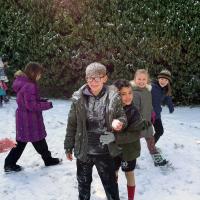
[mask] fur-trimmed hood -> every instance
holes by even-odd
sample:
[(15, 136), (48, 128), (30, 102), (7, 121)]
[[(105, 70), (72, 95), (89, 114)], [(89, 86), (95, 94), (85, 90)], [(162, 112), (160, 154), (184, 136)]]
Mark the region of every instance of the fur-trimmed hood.
[(25, 73), (20, 70), (18, 71), (14, 74), (15, 78), (15, 79), (12, 86), (13, 90), (17, 93), (26, 83), (30, 82), (30, 81), (26, 75), (25, 74)]
[[(133, 89), (136, 90), (141, 90), (141, 88), (139, 88), (136, 84), (134, 80), (130, 81), (130, 83)], [(153, 90), (152, 89), (152, 86), (149, 84), (147, 84), (145, 88), (149, 91)]]
[(19, 70), (15, 72), (14, 77), (22, 76), (26, 76), (26, 75), (23, 71)]

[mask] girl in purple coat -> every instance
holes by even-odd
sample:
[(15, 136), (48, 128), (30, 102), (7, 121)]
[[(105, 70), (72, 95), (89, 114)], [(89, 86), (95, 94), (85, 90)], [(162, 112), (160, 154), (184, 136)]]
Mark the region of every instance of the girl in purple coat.
[(22, 167), (16, 164), (18, 160), (22, 154), (28, 142), (32, 143), (35, 149), (41, 156), (43, 160), (45, 165), (48, 166), (59, 164), (60, 159), (52, 157), (45, 139), (46, 135), (46, 132), (43, 120), (42, 111), (50, 109), (53, 107), (51, 102), (49, 102), (40, 98), (37, 82), (41, 77), (43, 70), (42, 66), (37, 63), (30, 63), (25, 67), (24, 74), (21, 70), (16, 73), (16, 78), (13, 84), (13, 89), (17, 94), (16, 102), (18, 106), (16, 112), (16, 139), (17, 143), (16, 147), (11, 150), (5, 160), (4, 168), (5, 172), (16, 171), (21, 171)]

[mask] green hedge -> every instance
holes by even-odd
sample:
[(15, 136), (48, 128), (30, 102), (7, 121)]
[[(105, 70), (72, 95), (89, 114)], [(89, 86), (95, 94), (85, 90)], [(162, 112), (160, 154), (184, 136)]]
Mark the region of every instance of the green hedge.
[(127, 0), (60, 0), (9, 0), (0, 2), (0, 53), (5, 53), (10, 56), (12, 69), (10, 73), (11, 78), (13, 71), (22, 68), (29, 61), (37, 61), (43, 63), (46, 69), (45, 75), (41, 83), (44, 95), (70, 97), (71, 93), (84, 82), (84, 72), (85, 68), (90, 62), (97, 61), (104, 63), (110, 71), (114, 70), (111, 77), (112, 79), (123, 78), (131, 79), (136, 68), (147, 68), (153, 80), (161, 69), (166, 68), (172, 72), (173, 78), (173, 91), (174, 101), (178, 104), (200, 104), (200, 26), (199, 22), (200, 2), (192, 0), (189, 1), (179, 0), (172, 1), (168, 0), (156, 0), (152, 1), (144, 0), (139, 1)]

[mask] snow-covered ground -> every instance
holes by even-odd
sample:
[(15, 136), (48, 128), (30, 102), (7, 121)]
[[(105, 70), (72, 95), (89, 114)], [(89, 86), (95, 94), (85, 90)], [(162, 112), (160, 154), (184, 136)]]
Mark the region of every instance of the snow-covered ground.
[[(154, 167), (152, 160), (148, 152), (144, 140), (142, 140), (142, 151), (141, 156), (138, 160), (138, 165), (135, 171), (136, 181), (136, 195), (135, 199), (146, 200), (200, 200), (200, 107), (191, 108), (187, 107), (176, 107), (174, 114), (169, 114), (166, 108), (163, 109), (163, 118), (165, 131), (164, 135), (160, 140), (158, 144), (162, 151), (164, 156), (171, 162), (173, 167), (166, 168)], [(76, 170), (75, 159), (71, 162), (66, 160), (63, 148), (63, 144), (68, 113), (70, 105), (70, 101), (60, 100), (53, 100), (54, 108), (48, 111), (44, 112), (44, 116), (46, 127), (48, 133), (47, 140), (49, 147), (53, 155), (64, 159), (61, 165), (50, 167), (44, 167), (42, 160), (36, 152), (31, 144), (28, 144), (21, 158), (18, 163), (24, 167), (24, 171), (13, 174), (5, 174), (3, 169), (4, 161), (7, 153), (0, 154), (0, 200), (20, 200), (24, 199), (29, 200), (77, 200), (77, 191)], [(8, 137), (15, 138), (15, 111), (16, 107), (15, 100), (11, 100), (11, 102), (0, 109), (0, 138)], [(106, 200), (103, 188), (95, 168), (94, 167), (91, 195), (91, 200)], [(125, 175), (121, 172), (119, 178), (119, 184), (120, 196), (122, 200), (127, 200)]]

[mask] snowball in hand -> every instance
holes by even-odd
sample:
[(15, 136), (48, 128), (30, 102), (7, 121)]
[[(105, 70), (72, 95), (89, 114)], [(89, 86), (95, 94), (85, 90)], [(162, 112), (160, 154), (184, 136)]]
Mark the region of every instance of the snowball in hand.
[(112, 128), (117, 131), (121, 130), (122, 128), (123, 123), (116, 119), (114, 119), (112, 123)]

